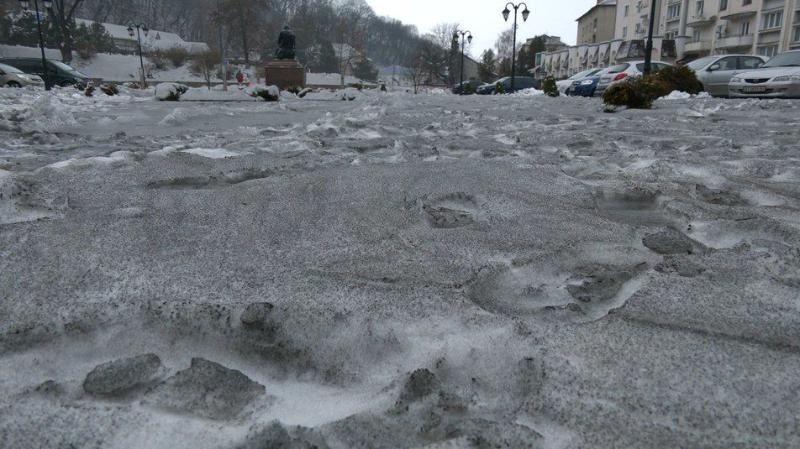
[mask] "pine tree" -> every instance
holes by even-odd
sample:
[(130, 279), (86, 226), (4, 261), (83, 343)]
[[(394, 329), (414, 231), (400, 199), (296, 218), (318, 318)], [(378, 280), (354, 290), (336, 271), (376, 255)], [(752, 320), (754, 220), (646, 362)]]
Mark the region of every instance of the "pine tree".
[(487, 82), (492, 82), (495, 76), (494, 70), (495, 72), (496, 61), (494, 51), (490, 49), (485, 50), (481, 57), (481, 63), (479, 66), (479, 77), (482, 81)]
[(333, 45), (330, 41), (325, 41), (321, 43), (318, 65), (316, 71), (324, 73), (338, 73), (338, 62)]
[(367, 58), (361, 58), (357, 63), (354, 69), (354, 76), (363, 80), (368, 81), (376, 81), (378, 76), (378, 71), (373, 65), (371, 60)]

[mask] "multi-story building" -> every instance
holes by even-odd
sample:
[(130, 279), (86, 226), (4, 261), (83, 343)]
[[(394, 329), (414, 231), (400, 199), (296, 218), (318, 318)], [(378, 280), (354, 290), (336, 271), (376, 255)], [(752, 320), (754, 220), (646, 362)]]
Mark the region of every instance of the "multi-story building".
[(604, 42), (614, 39), (617, 8), (616, 7), (617, 0), (598, 0), (596, 5), (576, 20), (578, 24), (577, 45)]
[(537, 73), (547, 73), (559, 77), (565, 77), (588, 68), (605, 67), (613, 63), (636, 59), (644, 59), (645, 42), (650, 20), (651, 2), (655, 1), (657, 14), (654, 20), (654, 42), (653, 59), (669, 62), (684, 61), (711, 54), (743, 53), (770, 56), (791, 49), (800, 49), (800, 0), (616, 0), (615, 38), (597, 43), (586, 43), (579, 40), (575, 47), (546, 52), (536, 58), (542, 62)]

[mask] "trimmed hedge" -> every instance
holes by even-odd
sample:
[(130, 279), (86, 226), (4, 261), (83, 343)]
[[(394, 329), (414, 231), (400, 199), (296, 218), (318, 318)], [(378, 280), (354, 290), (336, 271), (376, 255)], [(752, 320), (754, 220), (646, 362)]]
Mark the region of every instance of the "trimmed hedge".
[(548, 76), (543, 82), (542, 89), (547, 96), (552, 97), (559, 97), (560, 93), (557, 86), (555, 78), (552, 76)]

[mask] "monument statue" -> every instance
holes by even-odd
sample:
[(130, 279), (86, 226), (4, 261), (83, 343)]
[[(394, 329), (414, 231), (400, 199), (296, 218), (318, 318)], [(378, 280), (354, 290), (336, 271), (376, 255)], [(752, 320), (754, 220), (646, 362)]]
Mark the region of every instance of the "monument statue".
[(279, 35), (278, 42), (278, 49), (276, 52), (276, 58), (280, 60), (295, 59), (295, 36), (288, 25), (286, 25)]

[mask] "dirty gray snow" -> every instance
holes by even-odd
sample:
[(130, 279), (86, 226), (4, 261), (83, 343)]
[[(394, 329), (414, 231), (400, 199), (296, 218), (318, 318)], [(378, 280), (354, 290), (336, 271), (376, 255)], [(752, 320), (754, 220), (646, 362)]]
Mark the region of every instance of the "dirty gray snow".
[(10, 448), (322, 448), (800, 448), (800, 102), (702, 99), (659, 100), (653, 110), (603, 114), (598, 100), (536, 96), (458, 97), (440, 93), (368, 92), (312, 93), (302, 99), (285, 94), (279, 102), (157, 102), (152, 91), (88, 98), (69, 90), (43, 92), (1, 89), (0, 102), (0, 446)]

